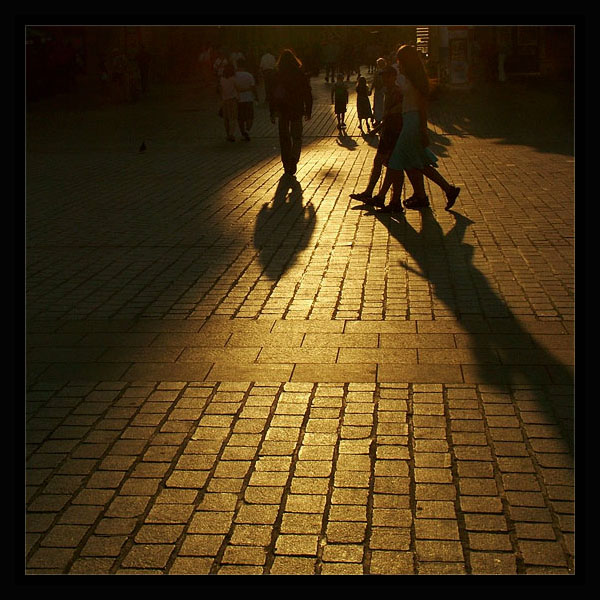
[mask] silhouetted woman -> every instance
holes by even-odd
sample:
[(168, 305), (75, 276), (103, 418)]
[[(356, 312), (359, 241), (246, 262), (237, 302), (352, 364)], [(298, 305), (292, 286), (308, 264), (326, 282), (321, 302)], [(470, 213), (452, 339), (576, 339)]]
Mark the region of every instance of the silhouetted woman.
[[(427, 120), (427, 101), (429, 93), (429, 83), (426, 71), (415, 47), (406, 44), (397, 50), (397, 61), (401, 75), (398, 82), (403, 94), (402, 114), (403, 124), (401, 132), (389, 160), (387, 173), (380, 194), (384, 196), (393, 181), (402, 183), (404, 170), (413, 186), (414, 195), (403, 203), (408, 208), (421, 208), (429, 205), (424, 186), (423, 175), (435, 183), (444, 191), (447, 201), (446, 210), (451, 209), (461, 189), (452, 185), (436, 170), (437, 158), (428, 147)], [(402, 211), (401, 199), (396, 195), (384, 210), (391, 212)]]
[(286, 174), (291, 175), (295, 174), (301, 152), (303, 125), (303, 117), (309, 120), (311, 117), (313, 101), (309, 78), (301, 70), (302, 64), (291, 49), (284, 49), (279, 57), (273, 84), (273, 91), (269, 102), (271, 122), (275, 124), (275, 118), (279, 119), (278, 124), (281, 158)]

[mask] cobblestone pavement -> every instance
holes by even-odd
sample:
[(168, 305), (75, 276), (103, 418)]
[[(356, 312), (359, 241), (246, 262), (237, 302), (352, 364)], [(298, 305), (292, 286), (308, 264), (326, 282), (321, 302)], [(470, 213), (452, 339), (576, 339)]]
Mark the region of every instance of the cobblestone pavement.
[(33, 105), (27, 114), (26, 285), (26, 574), (574, 574), (574, 165), (570, 91), (517, 81), (470, 91), (445, 91), (431, 104), (431, 137), (444, 176), (463, 189), (453, 212), (445, 212), (442, 192), (427, 183), (432, 207), (397, 218), (374, 214), (348, 198), (365, 187), (375, 151), (372, 139), (358, 131), (352, 91), (347, 136), (336, 131), (326, 83), (314, 77), (315, 111), (305, 128), (304, 148), (295, 183), (283, 179), (276, 134), (263, 103), (257, 106), (251, 142), (226, 143), (213, 92), (195, 83), (154, 88), (137, 105), (81, 107), (52, 100)]

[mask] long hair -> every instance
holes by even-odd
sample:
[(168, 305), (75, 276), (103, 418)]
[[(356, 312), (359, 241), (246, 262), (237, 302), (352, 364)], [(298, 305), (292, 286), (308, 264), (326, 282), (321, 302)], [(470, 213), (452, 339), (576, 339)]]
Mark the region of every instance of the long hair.
[(429, 96), (429, 80), (423, 63), (415, 47), (410, 45), (404, 45), (398, 48), (396, 58), (402, 67), (404, 74), (418, 91), (426, 98)]
[(288, 73), (294, 71), (298, 71), (302, 68), (302, 63), (298, 57), (295, 54), (293, 50), (288, 48), (283, 50), (280, 55), (277, 62), (277, 67), (281, 73)]

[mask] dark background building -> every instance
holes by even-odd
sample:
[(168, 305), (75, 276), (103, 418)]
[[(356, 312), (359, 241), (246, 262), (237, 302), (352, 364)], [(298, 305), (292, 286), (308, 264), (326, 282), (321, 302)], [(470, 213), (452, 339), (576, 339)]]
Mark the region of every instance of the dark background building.
[[(60, 26), (32, 25), (25, 27), (26, 87), (27, 99), (31, 101), (61, 93), (80, 91), (103, 94), (115, 101), (135, 100), (148, 84), (184, 81), (203, 75), (199, 56), (205, 50), (229, 52), (240, 49), (248, 60), (250, 69), (257, 72), (261, 56), (268, 47), (275, 53), (285, 47), (295, 48), (310, 74), (317, 74), (321, 66), (323, 46), (328, 41), (337, 40), (344, 56), (361, 65), (370, 64), (374, 55), (389, 55), (402, 43), (415, 43), (426, 58), (431, 76), (443, 82), (471, 84), (481, 81), (494, 81), (524, 73), (545, 77), (569, 79), (574, 75), (574, 26), (489, 26), (485, 25), (455, 26), (338, 26), (334, 25), (230, 26), (207, 25), (201, 26), (126, 25), (122, 26)], [(116, 94), (111, 91), (115, 85), (122, 90)]]

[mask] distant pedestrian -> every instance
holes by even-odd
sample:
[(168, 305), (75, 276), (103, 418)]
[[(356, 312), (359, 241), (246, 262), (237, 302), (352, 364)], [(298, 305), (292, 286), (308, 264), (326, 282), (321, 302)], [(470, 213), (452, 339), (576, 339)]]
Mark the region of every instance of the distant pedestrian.
[(302, 63), (291, 49), (284, 49), (278, 59), (273, 91), (270, 103), (270, 115), (272, 124), (277, 118), (282, 163), (286, 174), (295, 175), (301, 152), (303, 127), (303, 117), (307, 120), (311, 119), (313, 102), (312, 92), (309, 79), (302, 71)]
[(269, 48), (267, 49), (261, 58), (259, 66), (262, 77), (263, 78), (265, 94), (265, 100), (268, 104), (272, 92), (273, 82), (273, 78), (275, 73), (276, 63), (276, 59)]
[(344, 74), (340, 72), (337, 76), (337, 80), (331, 90), (331, 103), (334, 104), (334, 111), (337, 121), (337, 127), (339, 131), (346, 127), (345, 120), (345, 114), (347, 110), (347, 105), (349, 97), (347, 87), (344, 81)]
[(220, 80), (223, 75), (223, 71), (225, 67), (229, 62), (226, 56), (221, 50), (217, 50), (214, 61), (213, 65), (213, 69), (216, 80), (218, 85)]
[(340, 54), (340, 47), (338, 42), (335, 38), (325, 43), (323, 50), (323, 58), (325, 70), (325, 81), (328, 82), (331, 80), (332, 84), (336, 76), (336, 70), (339, 66)]
[(233, 65), (234, 69), (237, 69), (238, 61), (241, 60), (245, 59), (245, 57), (241, 50), (237, 49), (232, 51), (229, 56), (229, 62)]
[[(400, 88), (396, 83), (397, 72), (393, 67), (389, 66), (381, 72), (385, 92), (384, 98), (385, 102), (384, 112), (381, 123), (374, 131), (379, 131), (380, 137), (368, 184), (364, 192), (349, 194), (351, 198), (372, 206), (383, 207), (385, 196), (373, 195), (376, 185), (379, 180), (384, 166), (388, 165), (389, 158), (394, 148), (402, 127), (402, 93)], [(402, 186), (400, 181), (400, 185), (392, 189), (392, 197), (401, 195)]]
[(382, 121), (384, 109), (384, 104), (385, 86), (383, 82), (382, 75), (387, 66), (387, 61), (381, 57), (377, 59), (376, 66), (376, 71), (375, 71), (371, 87), (371, 91), (373, 94), (373, 125), (376, 126)]
[(235, 72), (233, 66), (229, 63), (224, 66), (222, 75), (219, 81), (219, 90), (222, 104), (221, 109), (222, 116), (224, 120), (227, 141), (231, 142), (235, 142), (235, 127), (237, 122), (238, 112), (238, 94), (235, 83)]
[(254, 76), (247, 70), (245, 59), (238, 59), (237, 64), (237, 69), (235, 75), (235, 85), (238, 95), (238, 124), (243, 140), (250, 141), (249, 132), (252, 127), (254, 116), (254, 103), (258, 98)]
[(357, 116), (359, 123), (359, 129), (363, 132), (362, 121), (364, 120), (367, 127), (367, 131), (370, 132), (370, 121), (373, 116), (369, 97), (370, 93), (365, 76), (360, 76), (356, 88)]

